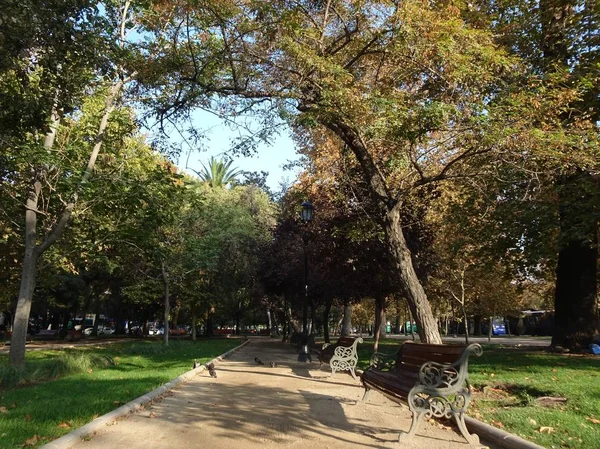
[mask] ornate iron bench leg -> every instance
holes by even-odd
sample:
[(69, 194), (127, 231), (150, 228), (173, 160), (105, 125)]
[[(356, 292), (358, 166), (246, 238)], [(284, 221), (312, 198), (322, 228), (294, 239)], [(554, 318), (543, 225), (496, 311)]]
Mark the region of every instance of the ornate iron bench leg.
[(371, 390), (370, 388), (365, 387), (365, 392), (360, 402), (366, 402), (370, 396)]
[(464, 413), (454, 413), (454, 417), (461, 433), (463, 437), (467, 440), (468, 443), (476, 445), (480, 443), (478, 435), (469, 433), (464, 420)]
[(419, 426), (421, 420), (425, 412), (420, 412), (412, 411), (412, 423), (410, 428), (408, 432), (401, 432), (398, 441), (401, 443), (407, 443), (411, 441), (417, 430)]
[(358, 380), (358, 379), (355, 373), (355, 369), (354, 367), (350, 367), (350, 371), (352, 376), (354, 379), (354, 380)]

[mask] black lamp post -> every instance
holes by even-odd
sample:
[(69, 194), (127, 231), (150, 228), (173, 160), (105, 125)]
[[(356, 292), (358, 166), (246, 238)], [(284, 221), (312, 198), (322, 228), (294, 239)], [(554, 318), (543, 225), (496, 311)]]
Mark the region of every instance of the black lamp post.
[[(303, 312), (303, 319), (302, 323), (303, 327), (301, 346), (301, 350), (299, 354), (298, 361), (303, 362), (311, 361), (310, 354), (308, 348), (308, 261), (307, 257), (309, 236), (306, 230), (303, 233), (302, 238), (304, 245), (304, 289)], [(308, 200), (302, 203), (301, 218), (305, 224), (311, 221), (313, 217), (314, 208), (311, 202)]]

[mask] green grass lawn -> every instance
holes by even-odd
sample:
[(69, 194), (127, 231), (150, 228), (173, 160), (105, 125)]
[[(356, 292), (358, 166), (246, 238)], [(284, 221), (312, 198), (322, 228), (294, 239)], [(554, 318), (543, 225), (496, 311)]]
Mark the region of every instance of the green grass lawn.
[[(576, 355), (547, 353), (542, 349), (509, 348), (498, 345), (484, 345), (484, 351), (482, 357), (471, 357), (469, 361), (469, 378), (474, 390), (474, 400), (469, 410), (469, 415), (547, 448), (600, 449), (600, 357)], [(372, 353), (372, 341), (368, 341), (359, 346), (360, 368), (366, 368)], [(399, 346), (399, 342), (387, 340), (380, 347), (381, 352), (392, 352)], [(553, 405), (543, 404), (542, 397), (563, 398), (567, 401), (550, 401)]]
[[(203, 363), (241, 344), (238, 339), (217, 339), (213, 340), (171, 340), (167, 349), (160, 342), (143, 340), (108, 345), (56, 351), (32, 351), (27, 354), (27, 371), (38, 375), (28, 377), (28, 381), (14, 387), (0, 389), (0, 448), (36, 447), (57, 438), (130, 401), (158, 387), (191, 369), (194, 358)], [(64, 375), (64, 359), (77, 359), (82, 354), (89, 354), (97, 363), (90, 365), (79, 363), (82, 372)], [(3, 373), (7, 373), (8, 357), (3, 354), (0, 358), (0, 368)], [(40, 371), (49, 376), (62, 376), (54, 380), (41, 380)]]

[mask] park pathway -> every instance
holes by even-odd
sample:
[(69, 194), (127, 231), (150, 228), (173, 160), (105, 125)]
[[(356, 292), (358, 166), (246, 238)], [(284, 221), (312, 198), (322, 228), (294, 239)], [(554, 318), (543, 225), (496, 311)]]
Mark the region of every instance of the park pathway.
[[(349, 375), (340, 372), (330, 379), (327, 367), (320, 370), (318, 362), (306, 363), (296, 362), (297, 354), (290, 346), (268, 338), (252, 338), (248, 345), (216, 365), (217, 378), (210, 377), (207, 371), (203, 371), (138, 412), (120, 419), (73, 446), (78, 449), (104, 449), (108, 448), (151, 449), (193, 448), (222, 449), (326, 448), (339, 449), (351, 447), (400, 449), (397, 441), (399, 430), (409, 430), (411, 412), (392, 403), (379, 394), (373, 393), (368, 403), (356, 403), (362, 396), (364, 389)], [(411, 446), (415, 448), (466, 449), (471, 447), (452, 429), (424, 421)], [(265, 365), (256, 364), (255, 357), (259, 358)]]

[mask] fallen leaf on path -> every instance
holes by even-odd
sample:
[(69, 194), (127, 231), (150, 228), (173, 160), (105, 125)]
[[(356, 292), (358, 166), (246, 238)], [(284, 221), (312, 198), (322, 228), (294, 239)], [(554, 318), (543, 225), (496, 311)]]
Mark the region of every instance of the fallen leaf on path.
[(555, 429), (552, 427), (546, 426), (542, 426), (537, 430), (541, 433), (546, 433), (550, 434), (551, 433), (555, 433)]
[(37, 434), (32, 437), (26, 440), (22, 446), (23, 447), (31, 446), (35, 446), (38, 442), (40, 438)]
[(504, 427), (503, 423), (499, 421), (496, 421), (492, 420), (491, 423), (492, 425), (497, 427), (502, 428)]
[(589, 418), (585, 418), (589, 421), (595, 424), (600, 424), (600, 420), (595, 418), (587, 417)]
[(59, 428), (71, 428), (71, 425), (70, 424), (66, 422), (63, 422), (58, 425)]
[(156, 416), (157, 415), (153, 412), (152, 411), (149, 415), (149, 418), (155, 418)]

